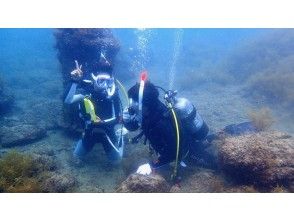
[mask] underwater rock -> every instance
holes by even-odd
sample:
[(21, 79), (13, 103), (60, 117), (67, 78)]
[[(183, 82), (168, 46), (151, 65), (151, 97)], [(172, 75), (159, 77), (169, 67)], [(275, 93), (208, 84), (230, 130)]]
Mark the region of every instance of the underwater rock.
[(65, 174), (54, 174), (49, 178), (47, 179), (43, 182), (41, 187), (43, 192), (50, 192), (52, 193), (57, 192), (61, 193), (62, 192), (66, 192), (68, 191), (75, 186), (76, 182), (76, 179), (72, 176)]
[(208, 141), (205, 141), (201, 142), (196, 142), (194, 147), (190, 149), (189, 153), (185, 159), (185, 163), (186, 162), (193, 166), (205, 168), (213, 170), (217, 170), (218, 169), (217, 156), (218, 156), (216, 147)]
[(170, 192), (177, 193), (184, 193), (189, 192), (198, 193), (219, 192), (223, 192), (225, 188), (223, 180), (221, 179), (219, 175), (213, 171), (208, 169), (200, 169), (193, 171), (192, 175), (185, 176), (180, 183), (180, 187), (176, 185), (173, 186), (170, 190)]
[(65, 88), (71, 81), (70, 77), (70, 73), (75, 67), (74, 61), (76, 60), (83, 65), (83, 72), (89, 73), (96, 72), (100, 70), (103, 70), (109, 66), (104, 63), (106, 62), (101, 62), (100, 57), (100, 52), (103, 52), (109, 63), (113, 65), (115, 57), (118, 52), (120, 48), (119, 43), (112, 33), (111, 29), (103, 28), (68, 28), (64, 29), (56, 29), (54, 34), (56, 41), (56, 48), (58, 51), (58, 59), (61, 64), (63, 77), (63, 81)]
[[(54, 34), (56, 41), (56, 48), (58, 52), (58, 59), (61, 65), (62, 71), (64, 92), (64, 99), (68, 91), (72, 82), (70, 73), (75, 67), (75, 60), (77, 60), (82, 66), (84, 77), (89, 79), (91, 73), (99, 72), (112, 72), (114, 64), (115, 58), (120, 48), (120, 45), (118, 41), (112, 33), (111, 29), (103, 28), (59, 28), (61, 29), (56, 29)], [(79, 127), (78, 121), (79, 121), (77, 104), (76, 105), (64, 106), (64, 118), (72, 127), (73, 132), (75, 127)], [(108, 62), (107, 62), (99, 56), (103, 53)]]
[(286, 188), (282, 186), (277, 186), (273, 188), (271, 192), (272, 193), (285, 193), (294, 192), (290, 190), (290, 191)]
[(39, 171), (38, 167), (39, 165), (34, 162), (32, 156), (29, 154), (23, 154), (16, 151), (10, 151), (3, 156), (0, 160), (0, 192), (40, 192), (40, 188), (38, 178)]
[(58, 165), (57, 160), (56, 162), (55, 157), (46, 155), (44, 154), (39, 154), (35, 153), (31, 155), (32, 157), (33, 162), (37, 165), (39, 172), (46, 171), (55, 171), (57, 169)]
[(223, 131), (227, 133), (227, 134), (234, 135), (239, 135), (249, 133), (253, 133), (257, 132), (257, 130), (253, 124), (254, 123), (248, 122), (242, 122), (244, 123), (236, 124), (232, 124), (225, 127)]
[(21, 120), (29, 124), (35, 124), (35, 125), (43, 127), (47, 129), (54, 129), (62, 127), (65, 127), (65, 124), (63, 116), (63, 104), (61, 100), (49, 100), (44, 102), (36, 104), (32, 106), (30, 111), (27, 112), (23, 115)]
[(165, 179), (159, 175), (155, 174), (147, 175), (135, 174), (131, 174), (125, 181), (121, 183), (121, 184), (116, 191), (116, 192), (125, 193), (160, 193), (169, 192), (169, 185)]
[(10, 150), (6, 153), (0, 158), (0, 192), (17, 192), (21, 193), (28, 192), (30, 193), (35, 192), (65, 192), (70, 190), (74, 186), (76, 182), (74, 178), (66, 174), (62, 175), (56, 173), (57, 165), (55, 158), (51, 156), (37, 154), (35, 153), (21, 153), (14, 150)]
[(17, 145), (22, 145), (33, 142), (42, 138), (46, 136), (46, 130), (37, 126), (35, 126), (28, 124), (20, 124), (10, 127), (6, 126), (2, 126), (0, 129), (0, 142), (3, 148), (4, 147), (11, 147)]
[(3, 147), (9, 147), (17, 145), (21, 145), (25, 144), (32, 143), (46, 136), (47, 131), (51, 129), (64, 128), (65, 126), (63, 115), (63, 105), (61, 100), (48, 100), (32, 105), (29, 110), (5, 117), (5, 116), (0, 119), (0, 123), (4, 125), (0, 127), (0, 144)]
[(244, 184), (252, 184), (255, 186), (263, 188), (270, 188), (277, 185), (286, 186), (293, 184), (294, 178), (294, 139), (288, 134), (276, 131), (269, 131), (267, 132), (262, 132), (231, 137), (224, 137), (218, 146), (220, 166), (225, 173), (233, 178), (236, 182)]
[(242, 185), (240, 186), (227, 187), (224, 191), (226, 193), (258, 193), (259, 191), (252, 186)]
[[(242, 185), (238, 186), (232, 186), (226, 187), (226, 189), (222, 192), (227, 193), (259, 193), (264, 192), (266, 191), (259, 190), (253, 186), (247, 185)], [(285, 193), (289, 192), (286, 188), (278, 186), (277, 186), (269, 190), (265, 192), (275, 193)]]

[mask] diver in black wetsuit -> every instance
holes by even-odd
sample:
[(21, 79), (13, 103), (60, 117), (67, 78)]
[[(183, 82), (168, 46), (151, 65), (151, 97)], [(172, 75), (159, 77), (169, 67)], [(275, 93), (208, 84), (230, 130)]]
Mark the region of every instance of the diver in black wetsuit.
[[(114, 163), (118, 162), (122, 158), (123, 150), (123, 134), (116, 128), (120, 121), (122, 113), (122, 109), (120, 100), (115, 81), (110, 71), (106, 72), (105, 70), (100, 72), (90, 73), (86, 73), (92, 78), (88, 79), (83, 79), (83, 73), (82, 68), (76, 60), (76, 69), (71, 72), (71, 76), (74, 81), (65, 99), (65, 103), (70, 104), (79, 102), (79, 114), (85, 123), (85, 128), (82, 139), (78, 141), (74, 151), (74, 155), (76, 158), (80, 158), (85, 155), (90, 151), (91, 151), (94, 145), (99, 142), (103, 145), (105, 151), (110, 161)], [(78, 95), (76, 92), (78, 85), (83, 90)], [(119, 129), (122, 129), (121, 125)]]
[[(131, 131), (137, 130), (138, 128), (142, 129), (141, 135), (144, 135), (149, 141), (152, 148), (158, 155), (158, 160), (142, 165), (138, 168), (137, 173), (149, 175), (152, 171), (152, 169), (156, 169), (175, 160), (176, 158), (177, 145), (176, 140), (176, 131), (171, 110), (164, 104), (160, 101), (158, 88), (145, 79), (141, 79), (140, 84), (138, 83), (129, 89), (128, 94), (130, 101), (130, 107), (124, 110), (123, 117), (125, 127)], [(185, 165), (182, 160), (186, 157), (190, 150), (195, 146), (195, 142), (203, 140), (208, 133), (208, 127), (201, 117), (192, 103), (184, 98), (174, 98), (174, 108), (178, 117), (180, 142), (179, 153), (179, 160), (184, 167)]]

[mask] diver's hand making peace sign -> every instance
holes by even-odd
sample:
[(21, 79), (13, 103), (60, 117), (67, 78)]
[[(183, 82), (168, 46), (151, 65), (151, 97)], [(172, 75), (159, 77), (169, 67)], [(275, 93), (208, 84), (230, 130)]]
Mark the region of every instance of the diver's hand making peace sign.
[(75, 60), (76, 69), (75, 69), (71, 72), (71, 76), (72, 80), (76, 81), (80, 81), (82, 79), (83, 73), (82, 69), (82, 65), (79, 66), (78, 62), (79, 61)]

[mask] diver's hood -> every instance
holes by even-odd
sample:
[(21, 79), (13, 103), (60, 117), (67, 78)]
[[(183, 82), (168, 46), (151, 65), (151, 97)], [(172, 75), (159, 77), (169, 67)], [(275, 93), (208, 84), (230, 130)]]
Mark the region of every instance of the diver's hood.
[(93, 73), (91, 74), (94, 86), (95, 93), (96, 92), (100, 92), (106, 95), (108, 99), (114, 95), (116, 87), (115, 85), (114, 78), (110, 76), (110, 75), (106, 73), (102, 73), (95, 76)]

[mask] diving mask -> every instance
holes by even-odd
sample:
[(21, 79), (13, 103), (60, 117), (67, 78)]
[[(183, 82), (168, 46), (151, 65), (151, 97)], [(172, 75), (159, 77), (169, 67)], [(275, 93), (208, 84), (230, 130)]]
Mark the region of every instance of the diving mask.
[(107, 97), (111, 97), (115, 92), (115, 85), (114, 78), (107, 74), (98, 74), (96, 77), (92, 72), (92, 77), (94, 86), (94, 90), (97, 92), (99, 92), (106, 93)]

